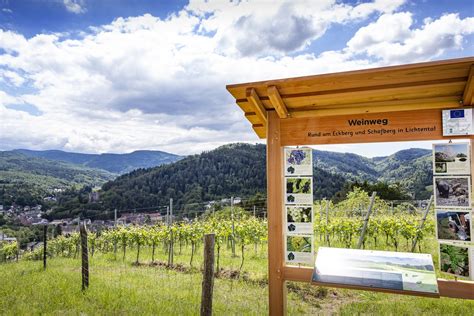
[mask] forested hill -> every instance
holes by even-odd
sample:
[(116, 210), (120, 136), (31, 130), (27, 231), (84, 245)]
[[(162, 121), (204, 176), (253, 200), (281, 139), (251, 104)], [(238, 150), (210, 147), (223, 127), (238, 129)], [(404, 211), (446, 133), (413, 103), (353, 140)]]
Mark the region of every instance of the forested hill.
[(52, 160), (66, 162), (92, 168), (105, 170), (109, 172), (121, 174), (129, 172), (139, 168), (148, 168), (174, 162), (182, 158), (181, 156), (161, 151), (151, 151), (145, 150), (135, 151), (130, 153), (120, 154), (105, 153), (103, 154), (88, 154), (68, 152), (57, 150), (52, 150), (38, 151), (22, 149), (18, 149), (11, 152), (20, 153), (29, 157), (37, 157)]
[[(161, 205), (166, 205), (171, 197), (178, 206), (234, 196), (244, 197), (251, 196), (259, 192), (265, 194), (266, 189), (265, 156), (265, 145), (231, 144), (197, 155), (189, 156), (175, 163), (154, 168), (137, 170), (119, 177), (103, 186), (102, 198), (103, 206), (109, 208), (127, 209)], [(344, 188), (346, 182), (362, 181), (367, 180), (371, 182), (381, 181), (396, 182), (416, 198), (429, 198), (432, 173), (431, 168), (430, 151), (421, 149), (408, 149), (387, 157), (380, 157), (371, 159), (353, 154), (314, 151), (314, 189), (316, 198), (331, 197)]]
[[(178, 207), (184, 204), (196, 203), (235, 196), (244, 197), (252, 196), (259, 192), (265, 194), (266, 188), (265, 145), (231, 144), (197, 155), (189, 156), (175, 163), (145, 170), (141, 169), (119, 177), (103, 186), (102, 201), (105, 206), (121, 209), (135, 208), (168, 204), (169, 198), (173, 198)], [(331, 196), (343, 187), (345, 180), (341, 175), (334, 175), (315, 167), (315, 188), (317, 196)]]
[(399, 151), (389, 156), (369, 158), (350, 153), (342, 153), (314, 150), (313, 155), (314, 165), (334, 174), (341, 175), (348, 181), (364, 181), (375, 182), (398, 183), (408, 193), (417, 199), (427, 199), (431, 195), (432, 187), (432, 165), (431, 150), (414, 148)]
[(54, 161), (41, 158), (29, 157), (17, 152), (0, 152), (0, 204), (5, 205), (11, 205), (13, 202), (20, 205), (33, 205), (42, 202), (42, 198), (54, 189), (61, 189), (68, 188), (75, 185), (80, 186), (86, 185), (92, 187), (101, 185), (105, 182), (115, 178), (116, 175), (103, 170), (92, 169), (67, 163)]

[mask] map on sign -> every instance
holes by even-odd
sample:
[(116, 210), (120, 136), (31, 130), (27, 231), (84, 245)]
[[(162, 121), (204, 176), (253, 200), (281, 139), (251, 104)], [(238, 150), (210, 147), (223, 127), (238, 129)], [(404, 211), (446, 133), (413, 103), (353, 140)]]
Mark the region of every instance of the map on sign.
[(443, 136), (451, 136), (470, 135), (474, 135), (474, 125), (473, 120), (472, 109), (456, 109), (452, 110), (442, 110), (443, 130)]
[(334, 248), (320, 247), (317, 254), (312, 280), (316, 282), (350, 285), (371, 288), (386, 289), (400, 291), (410, 291), (426, 293), (435, 295), (439, 293), (431, 254), (410, 253)]

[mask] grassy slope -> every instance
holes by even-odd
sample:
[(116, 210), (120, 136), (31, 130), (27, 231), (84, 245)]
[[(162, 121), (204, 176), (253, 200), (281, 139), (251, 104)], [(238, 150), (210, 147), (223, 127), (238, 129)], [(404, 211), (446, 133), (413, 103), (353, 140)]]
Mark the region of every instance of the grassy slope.
[[(47, 272), (42, 271), (40, 262), (28, 262), (12, 263), (0, 266), (0, 298), (0, 314), (15, 315), (47, 314), (96, 315), (126, 314), (131, 315), (195, 315), (199, 312), (201, 289), (201, 275), (197, 273), (184, 273), (153, 267), (134, 267), (127, 263), (123, 265), (121, 261), (111, 261), (102, 256), (91, 260), (91, 287), (84, 295), (80, 290), (80, 260), (57, 258), (49, 261)], [(216, 315), (233, 315), (248, 314), (263, 315), (268, 313), (266, 286), (252, 285), (245, 282), (217, 279), (215, 283), (213, 308)], [(316, 311), (310, 305), (295, 298), (294, 294), (289, 295), (290, 314), (299, 314), (310, 313)]]
[[(198, 314), (200, 301), (201, 276), (197, 269), (191, 272), (180, 272), (167, 270), (161, 267), (137, 266), (132, 265), (136, 258), (136, 251), (128, 250), (125, 262), (122, 262), (122, 253), (119, 248), (116, 261), (112, 253), (95, 255), (91, 260), (91, 286), (85, 295), (80, 292), (80, 259), (57, 258), (50, 260), (47, 271), (43, 273), (40, 262), (25, 261), (0, 265), (0, 314), (16, 315), (33, 314), (128, 314), (147, 315), (154, 314), (167, 315), (176, 314)], [(345, 315), (360, 314), (383, 315), (387, 314), (408, 315), (416, 314), (427, 315), (470, 315), (474, 309), (474, 301), (467, 301), (443, 298), (433, 299), (359, 291), (323, 289), (300, 283), (290, 285), (288, 301), (289, 315), (299, 314), (336, 313)], [(249, 246), (246, 253), (246, 259), (243, 270), (248, 271), (248, 277), (256, 282), (224, 279), (217, 279), (214, 292), (214, 310), (216, 315), (229, 315), (242, 314), (263, 315), (267, 314), (267, 288), (260, 280), (266, 276), (266, 250), (259, 247), (255, 254), (253, 246)], [(240, 252), (236, 258), (232, 258), (228, 249), (222, 248), (221, 268), (236, 269), (240, 266)], [(176, 246), (175, 262), (189, 267), (190, 251), (189, 247), (183, 248), (181, 256)], [(151, 262), (151, 249), (142, 249), (140, 262)], [(194, 267), (199, 268), (202, 261), (202, 246), (194, 257)], [(166, 260), (166, 253), (159, 247), (156, 259), (163, 262)]]

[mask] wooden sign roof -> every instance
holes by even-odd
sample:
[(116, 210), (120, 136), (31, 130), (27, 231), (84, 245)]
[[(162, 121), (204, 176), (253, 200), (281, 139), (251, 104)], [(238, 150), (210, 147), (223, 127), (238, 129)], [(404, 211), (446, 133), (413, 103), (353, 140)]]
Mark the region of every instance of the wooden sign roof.
[(474, 89), (474, 57), (464, 58), (370, 69), (292, 78), (228, 85), (227, 90), (231, 93), (260, 138), (266, 138), (266, 111), (275, 110), (280, 118), (315, 117), (414, 110), (450, 108), (474, 105), (473, 93)]

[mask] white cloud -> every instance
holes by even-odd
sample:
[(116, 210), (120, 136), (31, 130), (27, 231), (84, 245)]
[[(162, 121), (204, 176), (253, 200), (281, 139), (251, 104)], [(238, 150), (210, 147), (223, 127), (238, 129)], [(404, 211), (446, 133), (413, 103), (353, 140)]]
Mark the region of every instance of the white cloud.
[(63, 0), (63, 3), (67, 11), (72, 13), (77, 14), (85, 13), (86, 11), (84, 0)]
[[(256, 142), (256, 137), (231, 97), (225, 89), (225, 84), (373, 67), (394, 60), (387, 51), (371, 51), (383, 45), (402, 44), (412, 50), (420, 48), (407, 44), (412, 37), (422, 41), (420, 45), (428, 45), (416, 29), (411, 29), (411, 14), (393, 12), (404, 2), (378, 1), (351, 6), (327, 0), (310, 2), (294, 1), (291, 7), (284, 3), (259, 2), (252, 6), (246, 2), (193, 2), (183, 10), (163, 20), (147, 14), (139, 17), (119, 18), (109, 24), (93, 28), (78, 39), (69, 39), (65, 34), (39, 34), (31, 38), (9, 31), (0, 31), (0, 63), (0, 78), (23, 91), (15, 96), (0, 93), (0, 142), (4, 149), (21, 147), (41, 149), (52, 148), (91, 152), (122, 152), (140, 149), (161, 149), (183, 154), (198, 152), (229, 142), (238, 141)], [(360, 30), (343, 50), (327, 51), (317, 56), (303, 49), (334, 23), (360, 22), (373, 14), (382, 14), (379, 20)], [(459, 28), (456, 33), (462, 37), (467, 27), (455, 15), (450, 29)], [(6, 103), (30, 105), (38, 109), (39, 115), (23, 110), (16, 110)], [(285, 23), (290, 23), (291, 32), (281, 32), (276, 39), (267, 35), (285, 27)], [(426, 22), (420, 33), (426, 28), (439, 29), (439, 19)], [(381, 22), (386, 27), (390, 21), (392, 29), (382, 34), (376, 32)], [(240, 44), (246, 38), (259, 47), (245, 47)], [(434, 56), (428, 49), (417, 56), (427, 59)], [(309, 31), (296, 39), (291, 37), (301, 29)], [(285, 57), (280, 52), (304, 50)], [(367, 56), (375, 56), (382, 61), (371, 60)], [(258, 38), (269, 47), (258, 45)], [(283, 17), (285, 9), (291, 18)]]
[(278, 54), (283, 55), (290, 52), (300, 51), (308, 46), (312, 41), (321, 37), (332, 24), (339, 24), (367, 18), (374, 13), (381, 13), (392, 12), (403, 4), (406, 0), (377, 0), (372, 2), (359, 4), (355, 6), (339, 3), (333, 0), (309, 1), (300, 0), (274, 1), (260, 1), (256, 2), (244, 1), (216, 1), (194, 0), (187, 7), (188, 11), (204, 18), (198, 28), (201, 32), (215, 33), (214, 37), (217, 41), (219, 49), (226, 54), (238, 54), (244, 56), (261, 56), (269, 54)]
[(408, 12), (399, 12), (401, 13), (386, 14), (382, 15), (378, 20), (358, 30), (354, 36), (348, 43), (348, 50), (355, 53), (364, 53), (371, 57), (383, 60), (386, 63), (402, 63), (420, 61), (439, 56), (448, 50), (462, 49), (464, 36), (474, 33), (474, 18), (470, 17), (461, 19), (458, 14), (446, 14), (437, 19), (428, 18), (424, 19), (423, 24), (420, 28), (413, 28), (413, 21), (412, 14)]
[(25, 83), (26, 79), (17, 73), (13, 71), (0, 69), (0, 81), (3, 81), (16, 87), (19, 87)]

